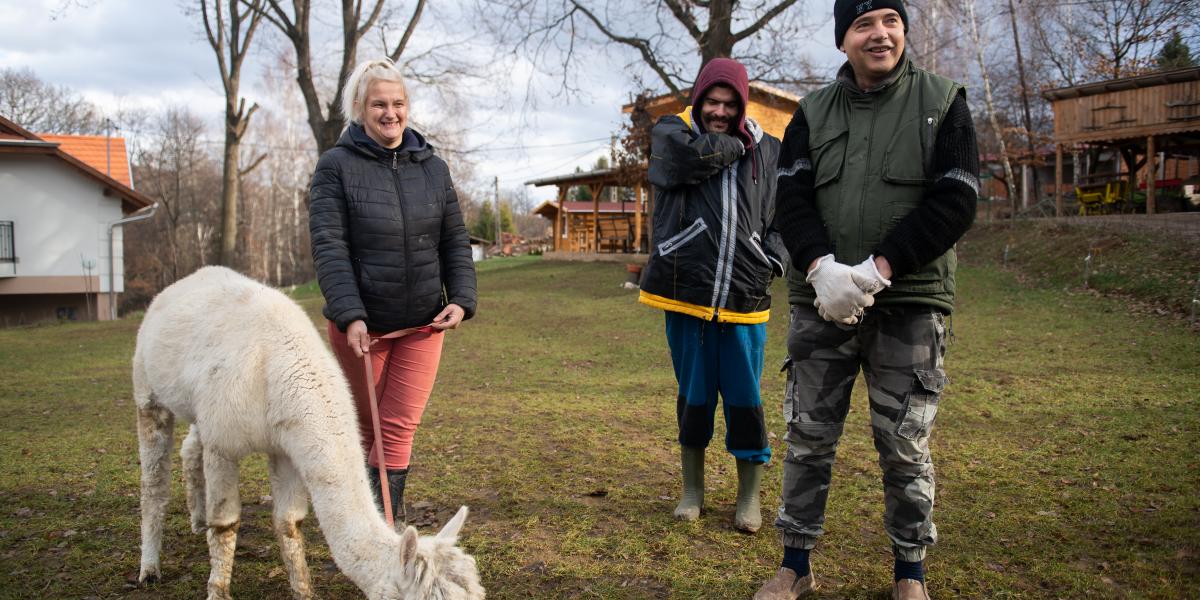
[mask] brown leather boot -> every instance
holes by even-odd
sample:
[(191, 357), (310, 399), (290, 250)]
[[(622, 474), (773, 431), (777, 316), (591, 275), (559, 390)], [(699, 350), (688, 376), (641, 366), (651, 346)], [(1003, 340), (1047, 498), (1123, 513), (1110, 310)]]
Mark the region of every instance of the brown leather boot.
[(795, 571), (782, 566), (776, 574), (761, 587), (753, 596), (753, 600), (794, 600), (814, 596), (816, 592), (817, 585), (811, 572), (803, 577), (798, 577)]
[(930, 600), (927, 590), (923, 582), (911, 579), (902, 579), (899, 581), (895, 582), (892, 592), (892, 600)]

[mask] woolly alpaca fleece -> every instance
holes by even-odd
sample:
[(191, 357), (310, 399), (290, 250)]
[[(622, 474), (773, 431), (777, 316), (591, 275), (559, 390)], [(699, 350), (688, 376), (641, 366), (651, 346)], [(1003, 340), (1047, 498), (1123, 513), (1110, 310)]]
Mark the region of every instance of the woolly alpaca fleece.
[(454, 545), (467, 513), (466, 506), (435, 536), (419, 536), (412, 526), (397, 534), (378, 513), (368, 486), (353, 403), (339, 367), (305, 313), (281, 293), (224, 268), (208, 266), (166, 288), (152, 303), (139, 330), (133, 364), (133, 386), (138, 415), (139, 450), (142, 468), (142, 553), (139, 581), (159, 579), (162, 528), (169, 496), (173, 425), (176, 417), (192, 423), (181, 452), (193, 532), (206, 532), (211, 564), (207, 598), (227, 599), (241, 511), (237, 487), (238, 461), (248, 453), (261, 452), (268, 454), (273, 503), (273, 524), (295, 598), (312, 598), (299, 523), (307, 515), (309, 496), (336, 564), (371, 600), (424, 598), (473, 600), (484, 597), (474, 560)]

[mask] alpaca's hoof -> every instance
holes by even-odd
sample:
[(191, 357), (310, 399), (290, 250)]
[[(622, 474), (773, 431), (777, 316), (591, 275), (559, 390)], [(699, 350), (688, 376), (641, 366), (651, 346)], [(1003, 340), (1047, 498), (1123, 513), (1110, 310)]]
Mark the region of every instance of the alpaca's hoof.
[(158, 583), (161, 576), (159, 568), (157, 565), (143, 565), (140, 570), (138, 581), (138, 585), (148, 585)]
[(207, 530), (206, 522), (202, 519), (196, 519), (191, 521), (191, 529), (192, 533), (197, 534), (204, 534)]

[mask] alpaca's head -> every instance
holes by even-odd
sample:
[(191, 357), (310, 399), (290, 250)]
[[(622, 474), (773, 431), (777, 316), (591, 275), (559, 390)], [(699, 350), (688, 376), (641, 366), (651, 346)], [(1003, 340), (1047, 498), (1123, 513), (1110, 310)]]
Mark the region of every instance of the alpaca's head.
[(460, 531), (469, 512), (464, 505), (436, 536), (418, 536), (416, 529), (409, 525), (401, 535), (399, 558), (400, 564), (399, 571), (388, 575), (388, 581), (381, 582), (378, 595), (371, 596), (387, 600), (398, 600), (408, 598), (421, 598), (431, 600), (477, 600), (485, 598), (485, 592), (480, 582), (475, 560), (455, 545)]

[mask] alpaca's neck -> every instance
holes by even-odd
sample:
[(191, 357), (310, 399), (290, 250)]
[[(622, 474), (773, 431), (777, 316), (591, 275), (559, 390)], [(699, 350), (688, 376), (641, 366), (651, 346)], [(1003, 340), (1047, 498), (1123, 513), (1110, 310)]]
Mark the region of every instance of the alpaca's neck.
[(303, 425), (290, 430), (277, 441), (300, 473), (309, 492), (314, 510), (333, 557), (341, 570), (364, 591), (375, 585), (388, 566), (399, 563), (399, 538), (379, 513), (370, 490), (352, 403), (344, 386), (340, 381), (332, 385), (316, 385), (299, 393), (294, 389), (284, 401), (293, 403), (290, 408), (304, 410)]
[(299, 467), (310, 492), (313, 508), (334, 559), (342, 572), (364, 590), (377, 583), (386, 566), (392, 564), (386, 559), (390, 555), (399, 565), (399, 537), (388, 525), (379, 513), (369, 488), (361, 453), (352, 447), (347, 451), (323, 443), (322, 456), (309, 464)]

